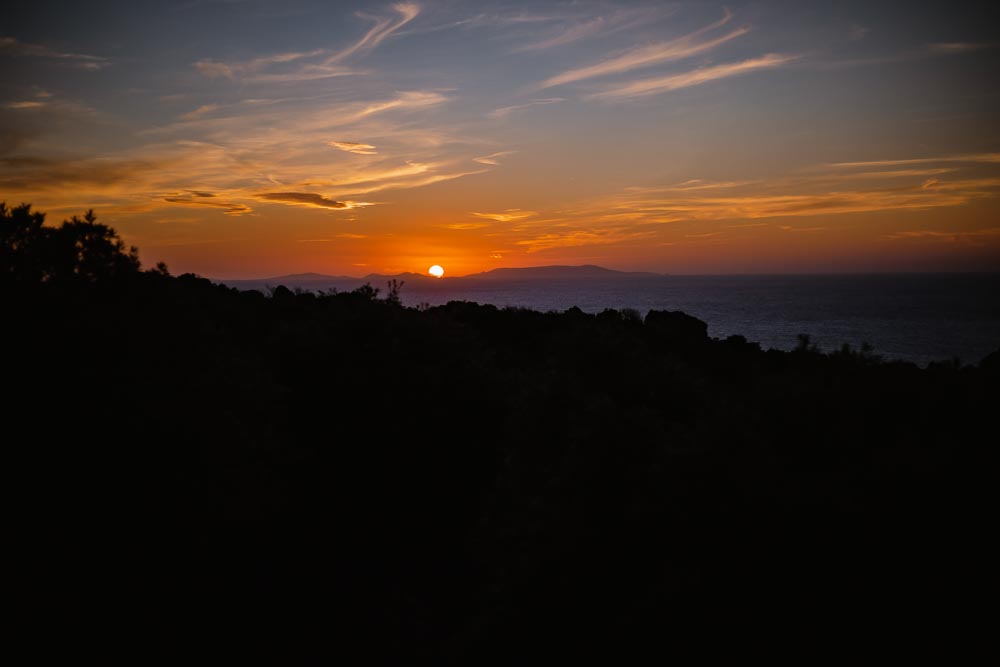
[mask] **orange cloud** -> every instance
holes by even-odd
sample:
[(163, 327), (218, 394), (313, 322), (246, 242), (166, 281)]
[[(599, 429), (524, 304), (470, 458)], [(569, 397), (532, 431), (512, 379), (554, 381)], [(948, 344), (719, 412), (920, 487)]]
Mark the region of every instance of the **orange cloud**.
[(277, 192), (260, 194), (256, 196), (260, 200), (300, 206), (338, 210), (348, 210), (373, 205), (368, 202), (340, 201), (332, 200), (317, 194), (298, 192)]
[(337, 141), (332, 141), (327, 144), (334, 148), (347, 152), (364, 155), (376, 155), (375, 145), (355, 142)]
[(164, 197), (162, 201), (174, 204), (222, 209), (226, 215), (232, 215), (236, 216), (251, 213), (252, 209), (248, 206), (241, 204), (229, 202), (215, 201), (207, 201), (197, 194), (196, 198), (176, 197)]
[(596, 228), (592, 229), (580, 229), (548, 232), (531, 238), (519, 240), (514, 243), (526, 247), (526, 252), (530, 253), (557, 248), (596, 245), (603, 245), (616, 244), (650, 238), (656, 234), (651, 231), (637, 231), (626, 228)]
[(526, 211), (519, 209), (509, 209), (504, 212), (496, 213), (488, 213), (472, 212), (471, 214), (478, 217), (493, 220), (499, 222), (508, 222), (522, 220), (537, 215), (535, 211)]

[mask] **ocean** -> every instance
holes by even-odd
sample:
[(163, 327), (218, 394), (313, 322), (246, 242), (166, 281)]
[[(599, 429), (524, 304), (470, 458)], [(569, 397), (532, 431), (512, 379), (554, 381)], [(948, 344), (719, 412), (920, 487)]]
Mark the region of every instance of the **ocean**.
[(710, 336), (722, 338), (738, 334), (765, 347), (786, 350), (796, 347), (799, 334), (807, 334), (819, 348), (828, 352), (847, 344), (856, 349), (867, 342), (878, 355), (925, 365), (930, 362), (958, 359), (963, 363), (978, 363), (984, 356), (1000, 348), (1000, 274), (882, 274), (878, 275), (660, 276), (623, 277), (612, 280), (482, 281), (414, 281), (403, 286), (400, 295), (405, 306), (439, 305), (454, 299), (559, 312), (574, 306), (592, 314), (608, 308), (637, 310), (643, 315), (650, 309), (683, 311), (707, 322)]

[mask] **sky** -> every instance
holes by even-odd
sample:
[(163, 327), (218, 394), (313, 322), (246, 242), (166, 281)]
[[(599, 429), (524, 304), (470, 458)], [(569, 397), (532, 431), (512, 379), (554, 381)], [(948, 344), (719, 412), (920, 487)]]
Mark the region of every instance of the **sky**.
[(434, 263), (456, 276), (501, 267), (583, 264), (676, 274), (999, 271), (1000, 253), (1000, 32), (992, 3), (954, 2), (483, 2), (448, 0), (349, 3), (318, 0), (23, 1), (6, 1), (0, 34), (0, 202), (30, 203), (53, 223), (91, 208), (139, 251), (145, 266), (165, 261), (172, 272), (233, 279), (311, 272), (339, 275), (425, 271)]

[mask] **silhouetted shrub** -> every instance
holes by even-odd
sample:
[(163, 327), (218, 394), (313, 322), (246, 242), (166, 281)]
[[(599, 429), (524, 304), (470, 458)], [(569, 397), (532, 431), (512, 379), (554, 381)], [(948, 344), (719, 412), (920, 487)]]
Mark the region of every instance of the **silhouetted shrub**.
[(698, 319), (679, 311), (663, 311), (651, 310), (646, 314), (645, 325), (651, 339), (662, 345), (687, 347), (694, 346), (707, 342), (707, 324)]

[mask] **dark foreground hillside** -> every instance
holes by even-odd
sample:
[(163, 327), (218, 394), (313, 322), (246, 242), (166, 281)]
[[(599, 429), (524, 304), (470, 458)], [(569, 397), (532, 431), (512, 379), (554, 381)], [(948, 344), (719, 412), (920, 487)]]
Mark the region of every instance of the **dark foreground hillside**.
[(819, 354), (805, 342), (796, 352), (764, 351), (740, 338), (709, 340), (704, 323), (676, 312), (541, 313), (456, 302), (424, 310), (403, 308), (389, 288), (328, 295), (239, 292), (190, 275), (143, 270), (110, 230), (90, 218), (48, 228), (25, 209), (0, 209), (0, 303), (3, 315), (5, 454), (15, 580), (29, 591), (22, 615), (38, 635), (39, 652), (61, 645), (124, 651), (142, 663), (205, 639), (231, 658), (244, 652), (285, 664), (328, 663), (360, 649), (367, 663), (515, 664), (527, 656), (569, 658), (648, 650), (662, 656), (691, 643), (705, 650), (749, 636), (763, 643), (818, 636), (844, 643), (900, 638), (911, 647), (978, 633), (974, 603), (987, 578), (991, 484), (1000, 355), (974, 366), (886, 364), (864, 353)]

